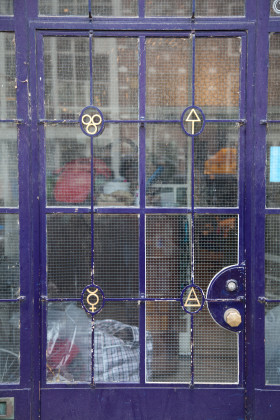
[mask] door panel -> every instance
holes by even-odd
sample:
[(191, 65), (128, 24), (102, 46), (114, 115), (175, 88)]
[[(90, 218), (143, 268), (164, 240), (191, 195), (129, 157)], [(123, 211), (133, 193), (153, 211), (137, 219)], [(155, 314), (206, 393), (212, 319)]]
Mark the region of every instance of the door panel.
[[(165, 386), (200, 386), (212, 384), (237, 386), (242, 383), (243, 331), (221, 328), (212, 317), (207, 298), (208, 290), (218, 272), (229, 266), (239, 267), (244, 256), (242, 238), (244, 202), (239, 180), (244, 157), (240, 152), (245, 133), (240, 128), (244, 98), (241, 94), (241, 55), (246, 53), (241, 47), (241, 38), (217, 33), (211, 38), (199, 36), (169, 37), (147, 36), (103, 37), (74, 33), (64, 36), (43, 36), (44, 66), (38, 76), (43, 83), (39, 92), (46, 106), (39, 111), (44, 124), (41, 143), (42, 177), (41, 234), (46, 243), (46, 270), (42, 282), (43, 340), (42, 406), (51, 409), (48, 414), (43, 411), (45, 418), (56, 415), (49, 399), (54, 385), (62, 387), (55, 398), (59, 401), (67, 384), (75, 389), (91, 387), (145, 386), (151, 398), (151, 386), (160, 388), (154, 394), (157, 399)], [(228, 309), (235, 303), (236, 295), (230, 295), (225, 282), (212, 304)], [(112, 402), (119, 391), (108, 391), (106, 398)], [(239, 407), (242, 413), (242, 391), (238, 391)], [(95, 393), (94, 400), (96, 405), (100, 394)], [(135, 388), (135, 399), (142, 398)]]

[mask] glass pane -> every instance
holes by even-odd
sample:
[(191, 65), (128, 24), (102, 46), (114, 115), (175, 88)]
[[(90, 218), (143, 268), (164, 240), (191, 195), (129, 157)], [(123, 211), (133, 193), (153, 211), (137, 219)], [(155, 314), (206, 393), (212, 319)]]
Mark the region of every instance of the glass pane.
[(100, 108), (105, 118), (113, 120), (120, 119), (138, 119), (138, 38), (95, 38), (93, 44), (93, 89), (94, 105)]
[(201, 0), (196, 0), (196, 9), (195, 16), (213, 16), (211, 17), (219, 16), (244, 16), (245, 12), (245, 0), (226, 0), (228, 1), (220, 0), (207, 0), (209, 1)]
[[(206, 383), (234, 383), (238, 381), (238, 335), (222, 328), (214, 322), (206, 307), (203, 310), (194, 316), (194, 351), (195, 381)], [(237, 264), (238, 256), (238, 217), (234, 215), (205, 215), (195, 215), (195, 230), (194, 234), (195, 244), (194, 280), (195, 284), (202, 288), (205, 294), (212, 278), (222, 269), (233, 264)]]
[(151, 215), (146, 217), (146, 293), (147, 297), (162, 298), (176, 298), (180, 297), (181, 291), (190, 281), (191, 253), (191, 220), (190, 216), (182, 215)]
[[(139, 326), (138, 314), (139, 308), (137, 303), (108, 303), (96, 317), (94, 321), (94, 382), (139, 382)], [(47, 342), (47, 382), (52, 383), (91, 382), (91, 344), (92, 338), (91, 319), (81, 307), (79, 303), (48, 303)]]
[(1, 123), (0, 126), (0, 207), (10, 207), (18, 206), (18, 163), (17, 140), (17, 128), (13, 125), (5, 123)]
[(280, 240), (279, 242), (280, 234), (280, 215), (266, 215), (266, 224), (265, 247), (265, 293), (267, 298), (274, 299), (280, 299)]
[(192, 93), (191, 85), (192, 71), (192, 44), (190, 38), (147, 38), (146, 43), (146, 118), (157, 119), (179, 119), (183, 110), (191, 103)]
[(194, 139), (194, 168), (195, 190), (195, 206), (200, 207), (236, 207), (238, 204), (238, 190), (239, 134), (239, 126), (233, 123), (207, 123), (203, 132)]
[(47, 274), (48, 296), (51, 298), (57, 297), (72, 298), (79, 298), (85, 286), (91, 283), (91, 216), (87, 214), (80, 215), (66, 214), (47, 215)]
[(138, 234), (139, 230), (138, 223), (138, 215), (96, 215), (94, 219), (94, 225), (95, 231), (94, 236), (95, 250), (94, 254), (95, 258), (95, 281), (103, 290), (106, 297), (117, 298), (137, 297), (139, 288), (139, 265), (138, 261), (139, 255)]
[(74, 303), (53, 302), (48, 304), (47, 333), (47, 349), (46, 353), (47, 369), (47, 382), (51, 383), (80, 382), (90, 382), (91, 378), (91, 319), (81, 307), (81, 305)]
[(94, 376), (96, 382), (130, 382), (135, 383), (139, 382), (139, 362), (140, 358), (139, 341), (139, 306), (137, 302), (120, 302), (116, 303), (108, 302), (100, 313), (96, 316), (94, 336)]
[(1, 303), (0, 306), (0, 377), (0, 383), (19, 383), (20, 375), (20, 331), (19, 308), (19, 304), (11, 303), (7, 304)]
[[(92, 16), (117, 16), (121, 17), (132, 16), (138, 16), (138, 4), (137, 0), (93, 0), (92, 3)], [(82, 15), (89, 16), (88, 5), (88, 0), (58, 0), (54, 2), (50, 2), (49, 0), (39, 0), (39, 13), (42, 15)]]
[[(20, 296), (19, 281), (20, 272), (19, 265), (19, 224), (17, 215), (5, 214), (0, 214), (0, 299), (16, 299)], [(19, 304), (1, 302), (0, 307), (0, 383), (8, 383), (19, 382), (19, 367), (20, 353), (19, 341), (20, 337)]]
[(48, 119), (77, 119), (82, 109), (86, 106), (90, 104), (90, 76), (89, 53), (89, 39), (85, 37), (46, 37), (44, 40), (45, 91), (45, 117)]
[(101, 136), (94, 139), (94, 158), (95, 165), (94, 198), (95, 205), (100, 207), (135, 206), (139, 206), (138, 169), (138, 124), (123, 124), (106, 124), (105, 129)]
[(206, 307), (204, 307), (201, 312), (193, 316), (194, 322), (194, 377), (195, 383), (238, 383), (238, 334), (222, 328), (214, 322)]
[(148, 124), (146, 127), (146, 202), (147, 206), (167, 207), (179, 207), (186, 206), (191, 207), (191, 179), (192, 155), (191, 151), (192, 145), (191, 138), (186, 136), (183, 132), (179, 124)]
[(146, 16), (179, 16), (190, 17), (192, 13), (192, 0), (156, 0), (158, 1), (150, 0), (146, 0), (145, 6), (145, 10)]
[(268, 303), (266, 306), (265, 323), (265, 370), (266, 384), (271, 385), (279, 385), (280, 383), (280, 322), (280, 305)]
[[(103, 207), (114, 206), (139, 206), (138, 177), (138, 124), (106, 124), (104, 132), (99, 137), (95, 138), (93, 147), (94, 158), (93, 162), (94, 168), (94, 199), (95, 205)], [(64, 125), (47, 126), (45, 130), (46, 136), (46, 165), (47, 173), (46, 177), (47, 197), (47, 205), (64, 206), (74, 205), (78, 206), (91, 206), (91, 161), (90, 138), (84, 135), (78, 125)]]
[(12, 0), (1, 0), (0, 5), (0, 15), (13, 15), (14, 12), (13, 11), (14, 1)]
[(270, 13), (271, 16), (278, 16), (279, 18), (280, 14), (280, 1), (278, 0), (271, 0)]
[(195, 104), (203, 110), (207, 119), (227, 119), (239, 117), (239, 90), (240, 57), (241, 45), (240, 38), (196, 38), (195, 47), (195, 51), (196, 55), (195, 60)]
[(269, 124), (267, 130), (267, 145), (266, 168), (266, 206), (275, 208), (280, 207), (280, 128), (278, 124)]
[(19, 231), (19, 220), (17, 215), (5, 214), (0, 214), (0, 299), (16, 299), (19, 295)]
[(178, 302), (147, 302), (146, 309), (146, 382), (173, 382), (171, 383), (189, 382), (191, 377), (190, 364), (190, 316), (185, 313)]
[(0, 119), (11, 119), (16, 118), (16, 76), (15, 53), (15, 37), (13, 33), (6, 33), (2, 32), (0, 35), (0, 99)]
[(238, 260), (238, 216), (234, 215), (214, 215), (207, 214), (203, 215), (195, 215), (195, 233), (194, 231), (195, 246), (194, 250), (195, 254), (195, 261), (194, 270), (195, 284), (202, 288), (205, 294), (212, 278), (222, 269), (233, 264), (237, 264)]
[(268, 82), (268, 118), (272, 120), (280, 120), (280, 99), (278, 94), (280, 87), (280, 77), (279, 73), (280, 59), (280, 34), (270, 34), (269, 59)]
[[(45, 128), (46, 140), (46, 173), (47, 205), (63, 206), (76, 205), (82, 206), (90, 206), (91, 198), (91, 164), (90, 137), (84, 135), (78, 125), (64, 125), (48, 126)], [(110, 171), (104, 163), (100, 162), (101, 165), (106, 176), (109, 177)], [(99, 171), (96, 167), (97, 175), (99, 175)]]

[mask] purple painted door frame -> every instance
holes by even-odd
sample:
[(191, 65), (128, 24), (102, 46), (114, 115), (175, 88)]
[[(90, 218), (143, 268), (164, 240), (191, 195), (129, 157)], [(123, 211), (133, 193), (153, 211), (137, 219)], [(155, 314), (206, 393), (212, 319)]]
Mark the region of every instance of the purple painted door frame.
[[(265, 144), (266, 134), (268, 38), (270, 32), (280, 32), (280, 18), (269, 18), (268, 0), (248, 0), (245, 18), (221, 19), (144, 18), (144, 0), (139, 0), (139, 19), (93, 19), (73, 17), (38, 17), (37, 0), (15, 1), (14, 17), (0, 17), (1, 31), (15, 31), (17, 48), (16, 58), (17, 66), (17, 80), (19, 152), (19, 211), (2, 207), (0, 213), (20, 213), (21, 295), (26, 297), (21, 304), (21, 380), (19, 386), (7, 385), (0, 387), (0, 396), (15, 396), (16, 419), (82, 419), (94, 414), (97, 419), (111, 418), (116, 419), (198, 419), (263, 419), (278, 420), (280, 409), (279, 387), (265, 386), (264, 369), (264, 304), (257, 299), (264, 296), (264, 231), (265, 207)], [(40, 166), (44, 156), (38, 139), (43, 137), (43, 126), (38, 119), (43, 119), (38, 99), (42, 93), (37, 84), (42, 56), (40, 45), (43, 35), (57, 35), (59, 31), (83, 36), (90, 31), (106, 34), (140, 36), (140, 46), (145, 35), (166, 34), (177, 36), (194, 31), (205, 36), (214, 34), (242, 35), (248, 56), (243, 55), (242, 65), (244, 105), (241, 116), (247, 122), (241, 128), (242, 150), (244, 159), (240, 177), (240, 192), (245, 191), (242, 200), (243, 233), (240, 238), (246, 261), (246, 328), (244, 340), (245, 365), (242, 361), (242, 379), (238, 386), (188, 385), (144, 385), (144, 372), (140, 371), (140, 385), (133, 387), (126, 385), (119, 386), (105, 385), (93, 388), (82, 385), (53, 387), (42, 385), (40, 389), (44, 349), (41, 325), (45, 323), (44, 305), (41, 300), (41, 275), (45, 262), (45, 243), (43, 234), (45, 225), (44, 169)], [(144, 216), (143, 207), (145, 191), (143, 187), (140, 199), (140, 227), (143, 236)], [(140, 118), (144, 111), (144, 105), (140, 105)], [(144, 365), (143, 351), (139, 361)], [(139, 258), (145, 259), (143, 250)], [(140, 316), (143, 322), (144, 316), (143, 310)], [(139, 75), (145, 80), (145, 74)]]

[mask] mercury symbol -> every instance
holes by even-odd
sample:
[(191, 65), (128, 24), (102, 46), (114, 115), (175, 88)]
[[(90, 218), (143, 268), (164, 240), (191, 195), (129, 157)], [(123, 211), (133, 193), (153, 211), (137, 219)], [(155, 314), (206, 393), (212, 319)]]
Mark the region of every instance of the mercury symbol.
[[(87, 298), (87, 302), (90, 308), (90, 312), (94, 313), (96, 311), (96, 307), (99, 302), (99, 296), (97, 295), (98, 291), (97, 287), (94, 291), (90, 291), (90, 289), (87, 289), (88, 294)], [(90, 300), (91, 296), (94, 296), (96, 300), (93, 304)]]

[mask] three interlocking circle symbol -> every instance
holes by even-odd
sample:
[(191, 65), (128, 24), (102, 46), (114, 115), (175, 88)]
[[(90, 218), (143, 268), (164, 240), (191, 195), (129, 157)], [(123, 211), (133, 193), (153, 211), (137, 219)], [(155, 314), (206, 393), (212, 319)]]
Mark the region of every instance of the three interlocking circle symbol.
[(97, 107), (93, 106), (87, 106), (81, 111), (79, 122), (80, 120), (80, 126), (83, 132), (88, 136), (96, 136), (100, 135), (103, 131), (104, 125), (104, 119), (102, 113)]
[(82, 117), (82, 123), (85, 127), (85, 131), (90, 135), (95, 135), (98, 129), (98, 126), (102, 123), (102, 119), (100, 115), (98, 114), (91, 116), (88, 114), (84, 114)]
[(276, 14), (280, 14), (280, 0), (274, 0), (273, 5), (273, 9)]
[(81, 298), (81, 302), (86, 312), (91, 314), (94, 315), (101, 311), (105, 303), (104, 293), (100, 287), (94, 284), (85, 287), (83, 291), (82, 292)]

